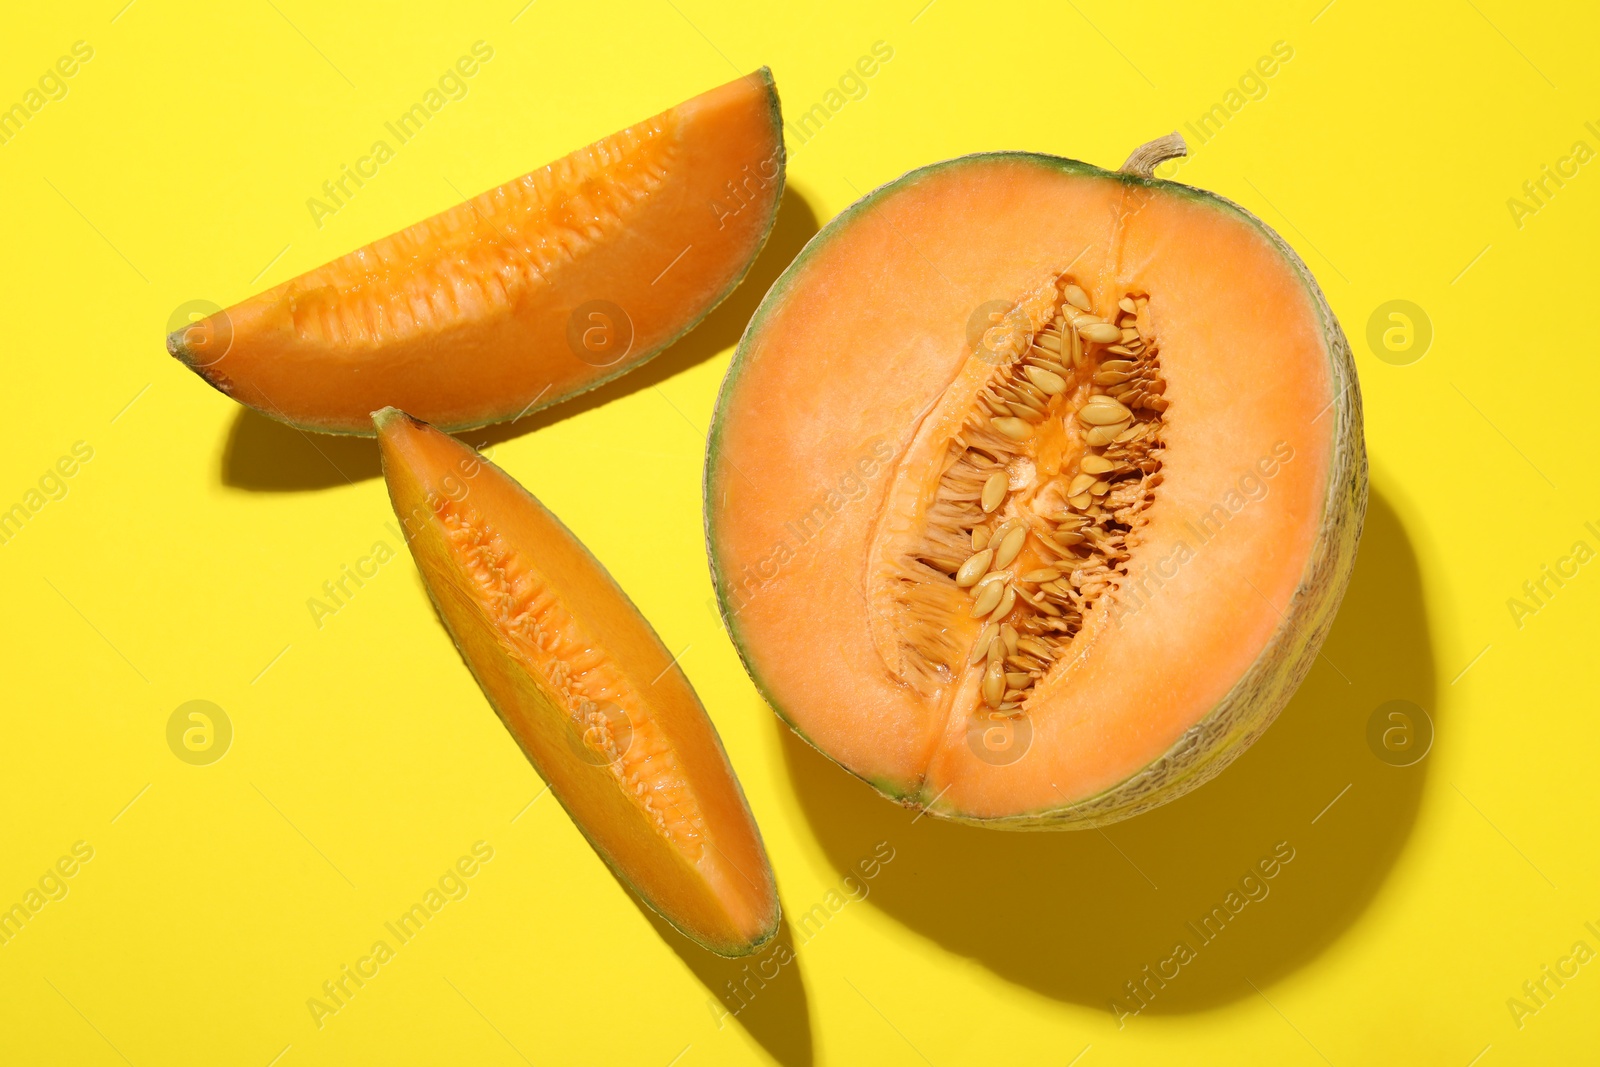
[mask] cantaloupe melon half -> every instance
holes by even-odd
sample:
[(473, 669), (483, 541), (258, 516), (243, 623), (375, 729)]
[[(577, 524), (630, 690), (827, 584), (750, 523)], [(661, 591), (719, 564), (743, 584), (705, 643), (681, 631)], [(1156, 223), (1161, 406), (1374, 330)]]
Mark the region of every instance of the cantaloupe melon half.
[(889, 796), (937, 815), (1015, 829), (1091, 826), (1116, 821), (1172, 799), (1215, 775), (1267, 727), (1313, 664), (1349, 577), (1366, 503), (1366, 465), (1354, 362), (1337, 322), (1306, 267), (1268, 227), (1232, 202), (1149, 175), (1154, 163), (1183, 149), (1177, 138), (1141, 148), (1119, 173), (1044, 154), (983, 153), (919, 169), (868, 195), (828, 224), (766, 295), (724, 380), (709, 446), (705, 502), (709, 552), (726, 624), (755, 682), (774, 708), (811, 744)]
[(460, 442), (390, 407), (375, 415), (385, 476), (394, 508), (433, 601), (469, 668), (508, 729), (580, 829), (621, 880), (685, 935), (722, 955), (746, 955), (775, 934), (780, 916), (774, 880), (760, 837), (714, 728), (682, 671), (645, 619), (578, 540), (514, 480)]
[(171, 334), (167, 349), (218, 390), (270, 417), (310, 430), (370, 435), (372, 411), (391, 404), (451, 431), (514, 419), (613, 379), (657, 354), (701, 320), (743, 278), (771, 231), (784, 186), (784, 154), (778, 98), (770, 72), (764, 68), (692, 99)]

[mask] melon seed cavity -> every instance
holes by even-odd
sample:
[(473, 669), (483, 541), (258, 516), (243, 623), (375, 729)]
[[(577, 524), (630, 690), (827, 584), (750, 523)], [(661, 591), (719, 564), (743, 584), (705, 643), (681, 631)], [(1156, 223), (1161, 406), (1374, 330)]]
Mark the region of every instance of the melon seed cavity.
[[(926, 664), (950, 672), (981, 671), (979, 714), (1020, 715), (1032, 693), (1084, 627), (1087, 616), (1117, 590), (1162, 479), (1163, 430), (1168, 406), (1147, 294), (1131, 292), (1098, 314), (1085, 291), (1065, 275), (1057, 281), (1054, 316), (997, 365), (949, 448), (921, 544), (905, 562), (931, 583), (950, 583), (965, 597), (966, 615), (983, 623), (963, 662)], [(936, 600), (913, 595), (913, 611)]]

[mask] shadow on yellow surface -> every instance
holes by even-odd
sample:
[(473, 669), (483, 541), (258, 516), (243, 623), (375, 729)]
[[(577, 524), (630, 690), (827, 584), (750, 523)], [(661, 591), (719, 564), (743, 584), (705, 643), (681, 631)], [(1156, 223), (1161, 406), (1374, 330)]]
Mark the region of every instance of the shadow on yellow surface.
[[(655, 386), (735, 345), (766, 291), (820, 227), (815, 212), (792, 185), (785, 190), (773, 231), (742, 284), (689, 334), (637, 370), (589, 392), (516, 421), (461, 433), (459, 437), (480, 449), (551, 425), (619, 398)], [(239, 489), (274, 492), (328, 488), (381, 476), (376, 443), (370, 438), (304, 432), (240, 406), (231, 425), (222, 456), (222, 484)]]
[(783, 1067), (810, 1067), (814, 1060), (808, 1001), (788, 919), (783, 917), (778, 934), (754, 955), (736, 959), (722, 958), (689, 941), (629, 890), (629, 897), (665, 941), (698, 978), (708, 992), (706, 1010), (720, 1028), (739, 1024)]
[[(837, 768), (785, 728), (784, 745), (790, 774), (813, 829), (831, 861), (842, 870), (875, 841), (887, 839), (900, 854), (869, 897), (878, 908), (953, 952), (974, 958), (1005, 978), (1061, 1000), (1121, 1013), (1127, 1025), (1138, 1026), (1138, 1014), (1192, 1012), (1248, 996), (1311, 960), (1357, 918), (1394, 864), (1415, 820), (1428, 760), (1402, 768), (1381, 761), (1367, 745), (1368, 718), (1391, 698), (1412, 701), (1434, 714), (1434, 663), (1416, 556), (1394, 509), (1374, 491), (1352, 582), (1321, 656), (1296, 696), (1262, 739), (1212, 782), (1169, 805), (1106, 829), (1063, 833), (1006, 833), (914, 817)], [(1256, 865), (1276, 851), (1293, 857), (1262, 880)]]

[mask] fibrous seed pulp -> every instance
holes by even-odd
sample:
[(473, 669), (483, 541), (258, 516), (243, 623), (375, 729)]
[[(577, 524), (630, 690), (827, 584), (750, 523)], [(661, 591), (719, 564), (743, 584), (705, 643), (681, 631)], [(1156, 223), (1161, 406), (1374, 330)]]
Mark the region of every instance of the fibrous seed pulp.
[[(922, 676), (957, 680), (964, 669), (978, 674), (979, 714), (1018, 715), (1081, 631), (1094, 608), (1116, 593), (1162, 479), (1163, 433), (1168, 405), (1147, 293), (1125, 292), (1104, 315), (1096, 314), (1087, 292), (1064, 275), (1034, 303), (1023, 340), (984, 349), (1001, 355), (944, 456), (944, 466), (920, 541), (899, 568), (900, 598), (920, 622), (908, 643), (920, 655)], [(984, 620), (971, 648), (953, 647), (929, 609), (951, 603), (940, 587), (966, 595), (968, 618)], [(1020, 309), (990, 316), (994, 323), (1017, 323)]]

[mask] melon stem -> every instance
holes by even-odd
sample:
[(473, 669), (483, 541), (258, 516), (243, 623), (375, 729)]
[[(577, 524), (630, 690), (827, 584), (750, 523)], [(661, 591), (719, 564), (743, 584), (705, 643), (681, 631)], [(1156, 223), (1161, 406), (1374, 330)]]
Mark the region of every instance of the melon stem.
[(1167, 160), (1187, 155), (1187, 144), (1180, 133), (1174, 132), (1144, 144), (1135, 149), (1119, 169), (1120, 173), (1147, 179), (1153, 177), (1154, 168)]

